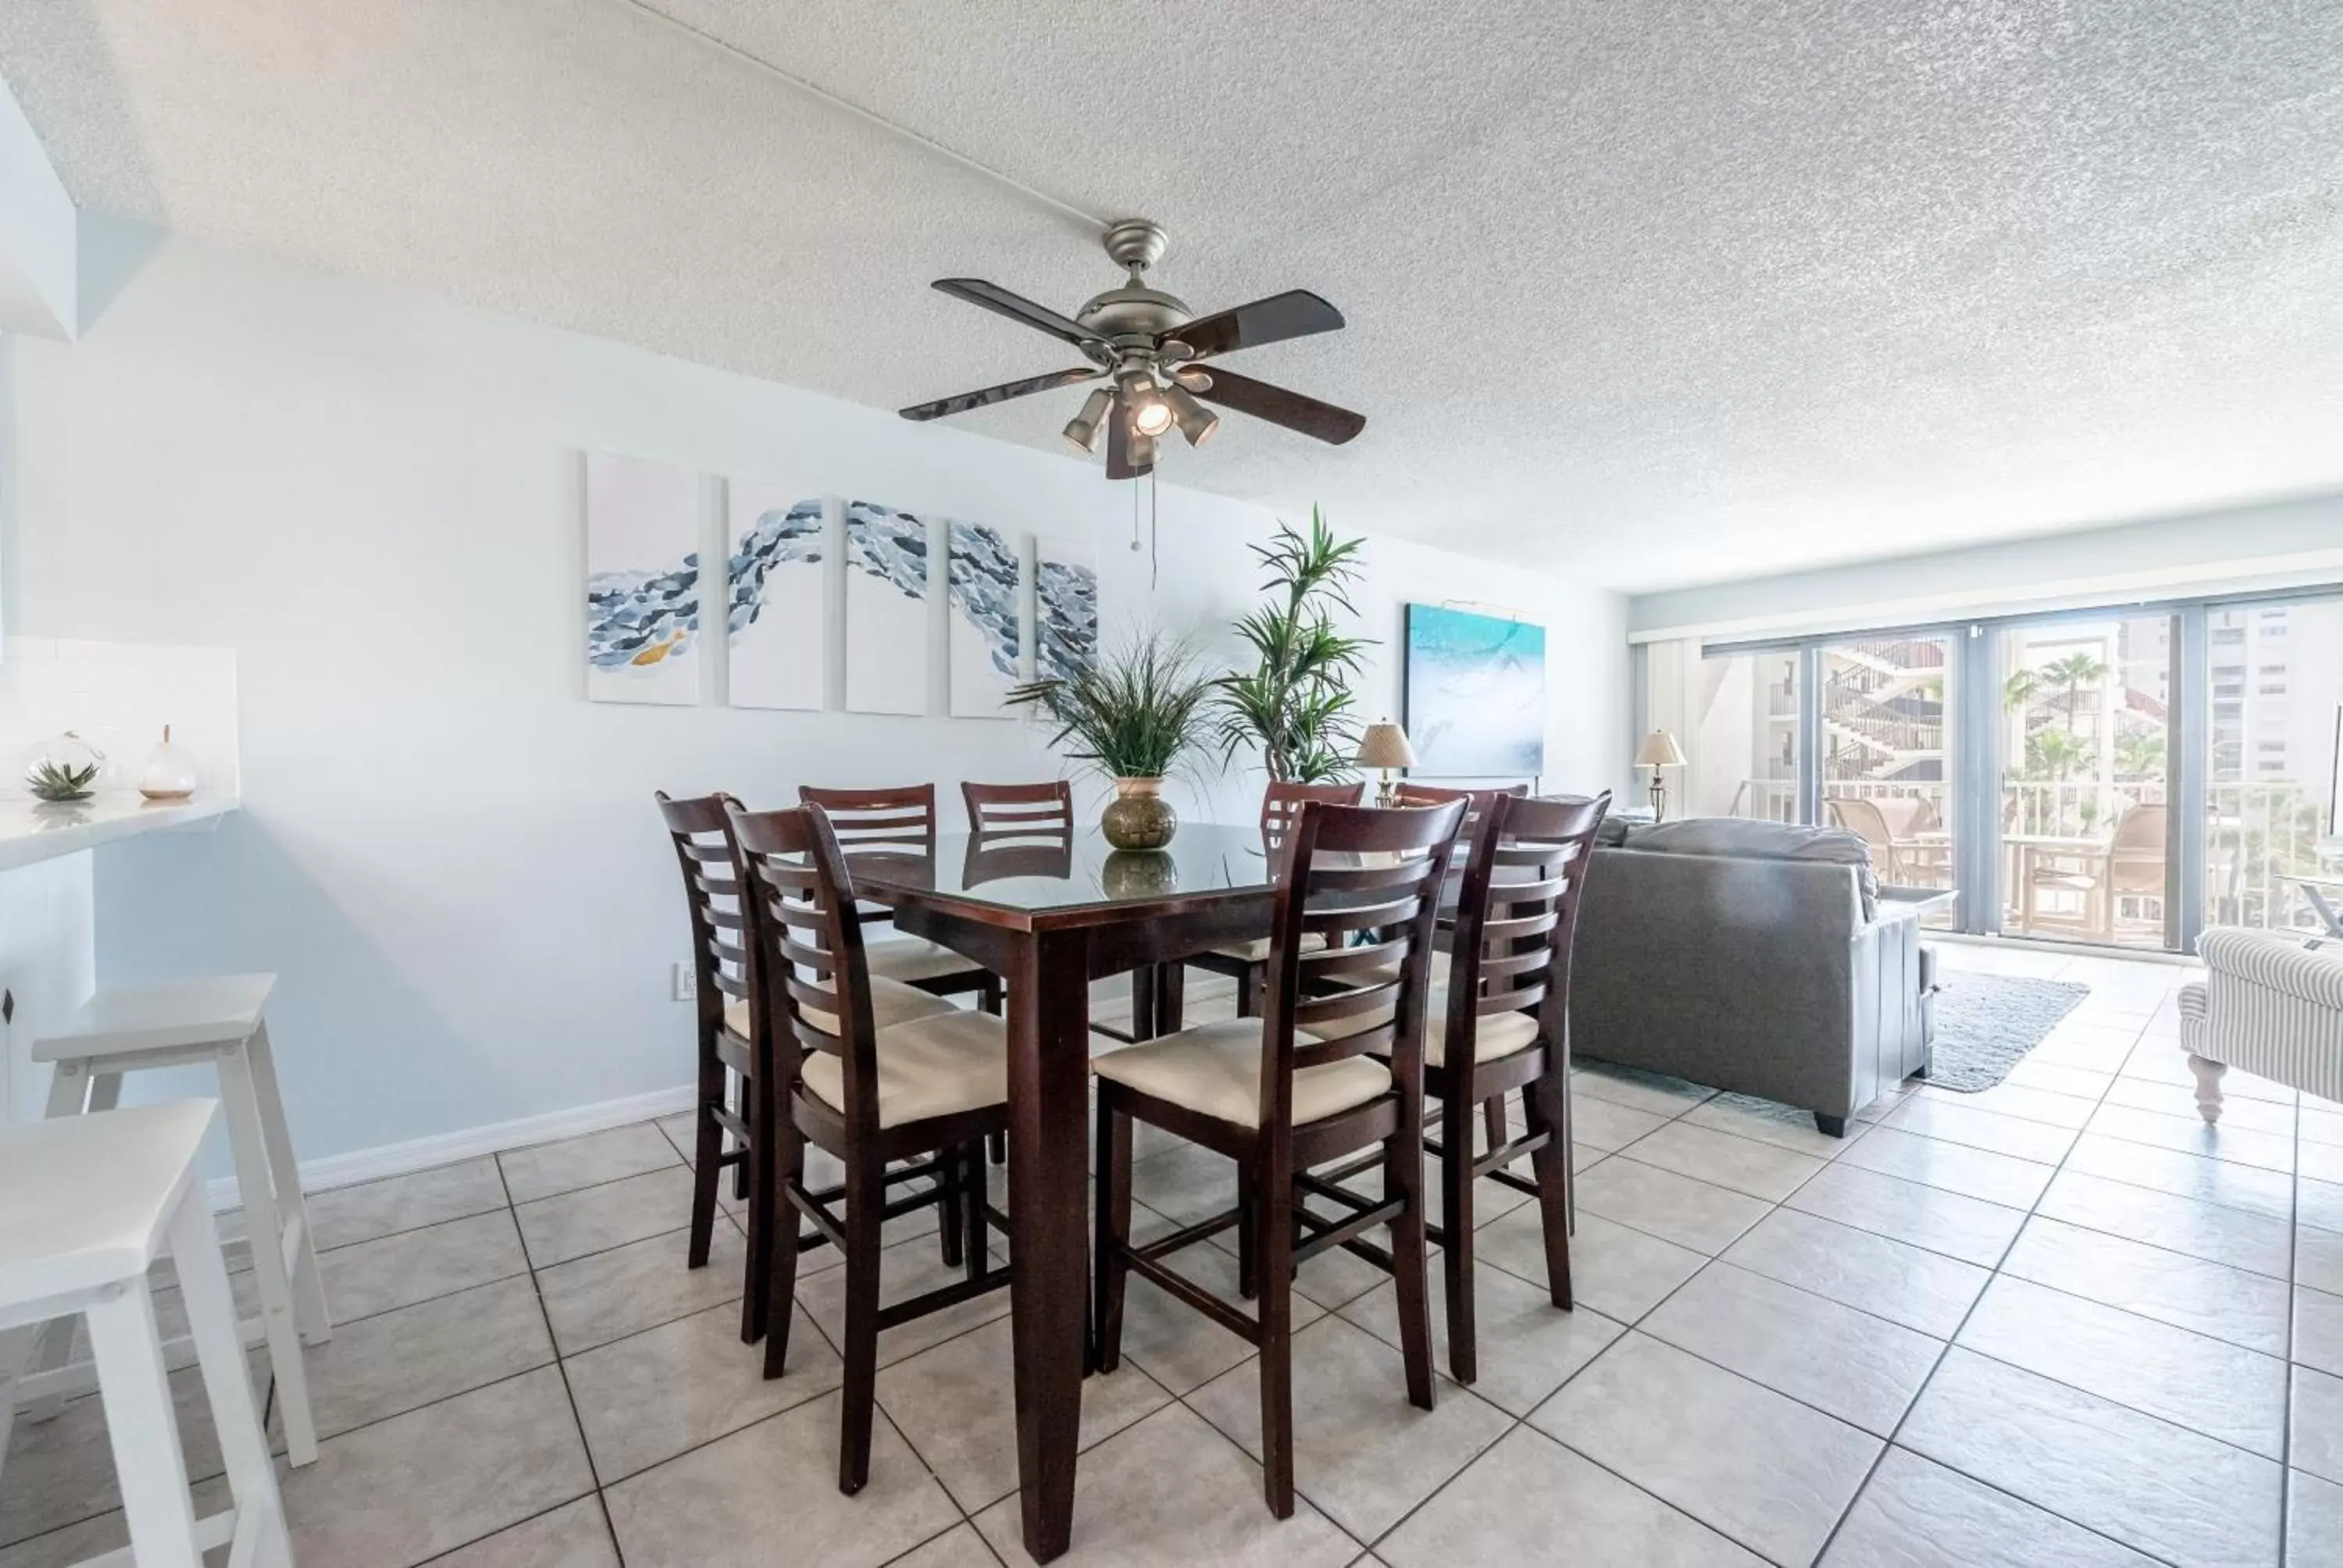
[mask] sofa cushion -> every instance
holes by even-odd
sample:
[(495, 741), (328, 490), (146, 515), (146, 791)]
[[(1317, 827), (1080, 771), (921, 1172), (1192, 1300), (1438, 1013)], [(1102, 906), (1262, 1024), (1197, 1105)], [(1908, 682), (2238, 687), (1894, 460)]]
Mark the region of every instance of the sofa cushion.
[(1846, 865), (1855, 869), (1865, 920), (1875, 920), (1878, 913), (1878, 885), (1868, 846), (1859, 835), (1843, 829), (1805, 826), (1737, 818), (1696, 818), (1631, 829), (1624, 847), (1632, 851), (1746, 859), (1816, 861)]

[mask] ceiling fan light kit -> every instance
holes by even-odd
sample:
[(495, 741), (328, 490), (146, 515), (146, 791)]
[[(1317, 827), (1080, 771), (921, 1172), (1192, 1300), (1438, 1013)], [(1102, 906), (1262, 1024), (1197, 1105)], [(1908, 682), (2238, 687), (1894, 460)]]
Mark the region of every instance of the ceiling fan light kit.
[(1113, 397), (1105, 388), (1095, 388), (1088, 396), (1075, 417), (1068, 423), (1063, 431), (1066, 439), (1079, 450), (1086, 454), (1096, 453), (1103, 426), (1114, 406)]
[(1147, 286), (1146, 273), (1164, 254), (1167, 239), (1161, 226), (1143, 219), (1126, 219), (1109, 226), (1102, 238), (1107, 254), (1127, 271), (1125, 284), (1093, 297), (1071, 318), (980, 278), (937, 279), (935, 288), (1059, 338), (1078, 349), (1091, 364), (906, 407), (903, 417), (924, 421), (1061, 387), (1108, 378), (1112, 387), (1094, 387), (1062, 433), (1079, 451), (1095, 452), (1103, 430), (1109, 478), (1135, 478), (1152, 471), (1158, 437), (1176, 427), (1190, 446), (1202, 446), (1220, 427), (1220, 418), (1201, 398), (1336, 445), (1346, 442), (1364, 429), (1363, 417), (1317, 399), (1198, 363), (1247, 347), (1339, 329), (1345, 324), (1335, 307), (1308, 290), (1293, 290), (1200, 318), (1179, 297)]

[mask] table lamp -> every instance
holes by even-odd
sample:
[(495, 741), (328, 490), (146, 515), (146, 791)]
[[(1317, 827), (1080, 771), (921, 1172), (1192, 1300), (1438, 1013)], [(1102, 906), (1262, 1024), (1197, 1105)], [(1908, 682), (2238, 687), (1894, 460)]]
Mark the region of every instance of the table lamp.
[(1655, 822), (1665, 819), (1665, 785), (1662, 769), (1669, 768), (1680, 768), (1685, 765), (1685, 759), (1674, 737), (1664, 729), (1654, 729), (1641, 742), (1634, 759), (1634, 766), (1652, 769), (1650, 794)]
[(1362, 736), (1354, 759), (1357, 766), (1380, 769), (1382, 776), (1375, 802), (1380, 809), (1391, 808), (1395, 786), (1393, 770), (1414, 766), (1417, 760), (1402, 727), (1386, 719), (1369, 725)]

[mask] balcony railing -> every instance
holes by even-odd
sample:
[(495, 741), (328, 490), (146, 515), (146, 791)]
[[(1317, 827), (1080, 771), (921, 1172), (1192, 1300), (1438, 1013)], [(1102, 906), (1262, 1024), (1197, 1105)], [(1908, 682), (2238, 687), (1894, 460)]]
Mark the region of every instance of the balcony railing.
[[(2215, 782), (2207, 786), (2206, 923), (2310, 931), (2320, 929), (2318, 917), (2291, 876), (2343, 874), (2343, 845), (2325, 838), (2326, 805), (2323, 789), (2292, 781)], [(2167, 804), (2164, 781), (2031, 780), (2005, 780), (2000, 795), (2002, 832), (2014, 836), (2106, 841), (2130, 807)], [(1950, 822), (1949, 785), (1944, 782), (1825, 779), (1821, 787), (1825, 797), (1926, 800), (1936, 821)], [(1730, 815), (1793, 823), (1800, 818), (1795, 780), (1749, 779), (1738, 785)], [(2127, 895), (2115, 915), (2117, 925), (2159, 929), (2162, 914), (2159, 899)]]

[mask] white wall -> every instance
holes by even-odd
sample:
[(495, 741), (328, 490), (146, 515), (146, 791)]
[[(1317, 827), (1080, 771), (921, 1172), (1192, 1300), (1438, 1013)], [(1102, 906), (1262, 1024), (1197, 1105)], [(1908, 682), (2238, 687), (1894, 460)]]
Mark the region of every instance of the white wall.
[(25, 331), (70, 340), (78, 326), (76, 211), (7, 84), (0, 81), (0, 330)]
[(1904, 625), (1963, 617), (2017, 613), (2032, 608), (2100, 605), (2343, 580), (2343, 496), (2308, 498), (2107, 527), (1639, 596), (1630, 605), (1631, 634), (1639, 641), (1698, 634), (1715, 638)]
[[(105, 850), (96, 871), (102, 979), (251, 968), (284, 976), (276, 1022), (297, 1139), (306, 1158), (334, 1154), (673, 1087), (689, 1075), (688, 1009), (669, 1000), (669, 966), (686, 952), (678, 880), (650, 795), (727, 788), (756, 802), (791, 799), (797, 783), (1030, 778), (1060, 770), (1024, 723), (589, 705), (581, 699), (576, 449), (603, 449), (963, 517), (1024, 532), (1096, 535), (1107, 635), (1139, 622), (1217, 634), (1255, 598), (1247, 545), (1273, 526), (1266, 512), (1165, 486), (1159, 587), (1128, 548), (1131, 493), (1087, 466), (736, 376), (371, 286), (166, 240), (75, 345), (13, 342), (22, 472), (8, 617), (26, 635), (220, 646), (237, 654), (244, 813), (205, 838), (146, 839)], [(1457, 598), (1515, 606), (1550, 627), (1549, 788), (1622, 786), (1629, 750), (1624, 605), (1618, 597), (1399, 542), (1374, 540), (1360, 606), (1367, 634), (1383, 638), (1363, 706), (1397, 712), (1402, 601)], [(1197, 819), (1251, 819), (1255, 781), (1233, 778), (1187, 792), (1181, 807)]]

